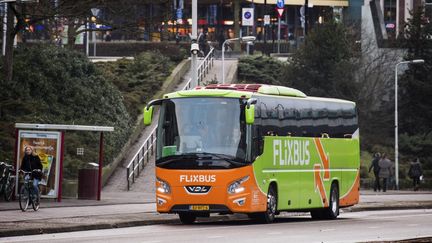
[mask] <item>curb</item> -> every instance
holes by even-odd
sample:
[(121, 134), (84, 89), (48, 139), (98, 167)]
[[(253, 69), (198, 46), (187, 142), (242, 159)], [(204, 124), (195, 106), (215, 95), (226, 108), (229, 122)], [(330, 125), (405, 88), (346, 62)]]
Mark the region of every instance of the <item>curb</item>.
[[(175, 217), (176, 218), (162, 219), (138, 220), (127, 221), (123, 222), (105, 223), (101, 223), (85, 225), (73, 226), (50, 227), (46, 228), (28, 228), (0, 231), (0, 238), (5, 237), (32, 235), (43, 234), (62, 233), (78, 231), (110, 229), (143, 226), (151, 225), (170, 224), (180, 224), (179, 218)], [(432, 209), (432, 202), (424, 202), (419, 204), (399, 205), (387, 205), (367, 206), (367, 205), (356, 207), (352, 207), (341, 209), (341, 211), (350, 212), (373, 211), (381, 210), (422, 209)], [(204, 218), (204, 222), (211, 222), (221, 220), (233, 219), (228, 216), (213, 216), (209, 218)]]

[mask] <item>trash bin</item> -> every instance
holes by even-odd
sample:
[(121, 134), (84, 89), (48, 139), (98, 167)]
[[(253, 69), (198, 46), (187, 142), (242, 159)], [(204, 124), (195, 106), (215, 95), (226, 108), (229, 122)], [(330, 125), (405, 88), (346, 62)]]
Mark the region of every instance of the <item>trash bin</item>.
[[(92, 199), (96, 200), (97, 199), (98, 187), (98, 167), (96, 166), (92, 166), (92, 167), (80, 169), (78, 172), (78, 199)], [(92, 164), (94, 163), (90, 163), (88, 164)]]

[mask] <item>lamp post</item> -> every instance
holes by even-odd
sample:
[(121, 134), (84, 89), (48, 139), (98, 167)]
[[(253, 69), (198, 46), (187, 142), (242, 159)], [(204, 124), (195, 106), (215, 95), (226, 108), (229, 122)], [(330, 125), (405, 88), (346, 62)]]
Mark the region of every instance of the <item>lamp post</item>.
[(224, 61), (225, 45), (230, 42), (239, 40), (242, 42), (252, 42), (256, 40), (256, 37), (254, 36), (243, 36), (245, 37), (238, 38), (234, 38), (225, 40), (222, 45), (222, 84), (225, 84), (225, 65)]
[(417, 64), (424, 63), (424, 59), (414, 59), (416, 60), (412, 60), (400, 62), (396, 64), (395, 69), (395, 175), (396, 189), (399, 190), (399, 178), (398, 171), (399, 173), (398, 146), (398, 66), (404, 64)]

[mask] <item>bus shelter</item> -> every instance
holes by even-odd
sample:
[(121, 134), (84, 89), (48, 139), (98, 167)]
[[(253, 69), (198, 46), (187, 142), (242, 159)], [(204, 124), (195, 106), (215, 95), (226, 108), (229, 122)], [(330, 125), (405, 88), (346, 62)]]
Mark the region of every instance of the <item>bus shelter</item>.
[[(100, 132), (99, 145), (97, 189), (97, 200), (101, 200), (102, 178), (104, 142), (104, 132), (113, 132), (115, 127), (99, 126), (71, 125), (53, 124), (43, 124), (17, 123), (15, 125), (16, 140), (15, 151), (15, 167), (19, 168), (24, 152), (25, 146), (31, 146), (39, 149), (37, 150), (42, 152), (37, 156), (39, 156), (43, 165), (43, 170), (44, 176), (40, 183), (48, 188), (48, 193), (43, 197), (48, 198), (55, 198), (60, 203), (62, 199), (63, 164), (64, 152), (64, 137), (66, 131), (83, 131)], [(18, 185), (18, 169), (17, 168), (16, 184)], [(18, 186), (16, 188), (16, 195), (17, 193)]]

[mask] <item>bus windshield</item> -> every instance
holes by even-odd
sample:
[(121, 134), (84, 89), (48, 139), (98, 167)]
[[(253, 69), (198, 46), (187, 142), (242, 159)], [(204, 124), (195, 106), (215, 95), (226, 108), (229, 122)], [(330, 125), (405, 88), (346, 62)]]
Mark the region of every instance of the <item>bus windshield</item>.
[(229, 98), (196, 97), (194, 98), (177, 98), (166, 100), (162, 103), (159, 120), (158, 133), (156, 166), (167, 168), (184, 169), (225, 168), (233, 168), (245, 165), (246, 151), (246, 132), (244, 118), (243, 104), (241, 99)]

